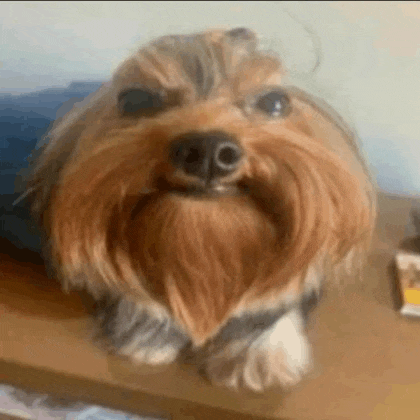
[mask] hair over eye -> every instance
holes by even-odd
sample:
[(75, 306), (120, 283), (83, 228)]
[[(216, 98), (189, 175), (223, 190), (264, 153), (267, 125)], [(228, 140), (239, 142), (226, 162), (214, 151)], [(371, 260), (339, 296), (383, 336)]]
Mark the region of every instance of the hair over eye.
[(126, 90), (119, 95), (118, 100), (118, 105), (120, 112), (124, 115), (147, 116), (151, 116), (155, 115), (163, 110), (164, 104), (162, 96), (156, 92), (152, 92), (145, 89), (138, 88), (136, 89)]

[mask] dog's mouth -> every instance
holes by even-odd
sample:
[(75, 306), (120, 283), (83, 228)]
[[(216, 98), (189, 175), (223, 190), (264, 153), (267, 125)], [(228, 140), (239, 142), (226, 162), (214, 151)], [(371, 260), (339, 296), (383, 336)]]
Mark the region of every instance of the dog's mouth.
[(238, 185), (222, 184), (216, 184), (209, 186), (189, 185), (182, 187), (175, 187), (168, 190), (169, 193), (177, 194), (183, 196), (194, 197), (198, 199), (203, 198), (217, 198), (223, 196), (229, 196), (238, 195), (243, 193), (242, 189)]
[(247, 195), (250, 193), (250, 189), (246, 182), (242, 182), (226, 183), (216, 182), (206, 185), (197, 183), (183, 184), (178, 184), (172, 183), (163, 178), (158, 180), (153, 188), (146, 188), (139, 192), (139, 197), (136, 201), (136, 204), (132, 207), (131, 218), (135, 218), (136, 216), (149, 201), (159, 196), (163, 196), (170, 194), (191, 199), (204, 200), (212, 200), (228, 196), (239, 196)]
[(158, 180), (155, 192), (175, 194), (185, 196), (199, 198), (216, 198), (222, 196), (230, 196), (243, 194), (248, 190), (244, 184), (237, 182), (224, 182), (216, 181), (209, 183), (182, 183), (184, 184), (170, 182), (163, 178)]

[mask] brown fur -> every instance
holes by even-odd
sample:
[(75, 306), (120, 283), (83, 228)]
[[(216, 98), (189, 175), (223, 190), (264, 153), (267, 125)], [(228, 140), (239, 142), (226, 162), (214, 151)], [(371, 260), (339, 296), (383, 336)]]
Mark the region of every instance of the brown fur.
[[(271, 119), (252, 108), (256, 95), (280, 85), (284, 74), (279, 59), (256, 50), (256, 38), (251, 32), (235, 36), (216, 31), (187, 37), (164, 37), (139, 50), (118, 69), (111, 83), (105, 86), (81, 108), (76, 108), (55, 128), (30, 185), (35, 191), (34, 210), (39, 216), (51, 242), (52, 257), (67, 283), (82, 284), (99, 296), (107, 291), (168, 311), (189, 334), (194, 344), (200, 345), (215, 335), (232, 315), (255, 306), (279, 304), (288, 289), (298, 295), (304, 291), (305, 272), (314, 265), (330, 270), (353, 250), (366, 250), (374, 223), (374, 190), (353, 135), (337, 117), (299, 90), (281, 86), (290, 96), (291, 113), (283, 118)], [(168, 163), (168, 148), (176, 135), (196, 131), (221, 130), (237, 138), (245, 153), (244, 164), (223, 182), (230, 185), (246, 186), (248, 193), (202, 198), (182, 196), (171, 192), (171, 186), (187, 184), (190, 179)], [(177, 105), (152, 118), (137, 119), (120, 116), (116, 100), (120, 91), (137, 85), (145, 85), (164, 93), (168, 103)]]

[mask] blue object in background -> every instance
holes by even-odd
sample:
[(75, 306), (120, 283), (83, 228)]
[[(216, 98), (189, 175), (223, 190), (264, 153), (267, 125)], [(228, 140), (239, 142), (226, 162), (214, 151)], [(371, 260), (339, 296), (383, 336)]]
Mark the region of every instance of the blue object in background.
[(53, 88), (22, 95), (0, 94), (0, 248), (8, 248), (0, 250), (6, 253), (11, 249), (11, 244), (19, 249), (25, 249), (39, 253), (41, 249), (41, 235), (30, 215), (29, 206), (26, 199), (13, 206), (13, 202), (19, 197), (19, 193), (15, 193), (15, 177), (21, 169), (29, 167), (27, 159), (38, 142), (48, 131), (57, 116), (57, 112), (64, 103), (69, 103), (69, 108), (73, 104), (82, 100), (100, 87), (101, 82), (73, 82), (66, 88)]

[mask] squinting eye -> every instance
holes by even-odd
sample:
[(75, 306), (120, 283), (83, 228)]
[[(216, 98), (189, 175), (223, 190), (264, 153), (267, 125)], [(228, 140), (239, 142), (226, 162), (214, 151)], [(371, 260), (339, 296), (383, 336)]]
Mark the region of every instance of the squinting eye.
[(119, 110), (125, 115), (152, 116), (163, 110), (163, 98), (159, 94), (141, 89), (133, 89), (121, 93), (118, 99)]
[(290, 102), (288, 96), (284, 93), (280, 91), (273, 91), (259, 98), (256, 104), (256, 108), (272, 117), (278, 117), (285, 116), (290, 110)]

